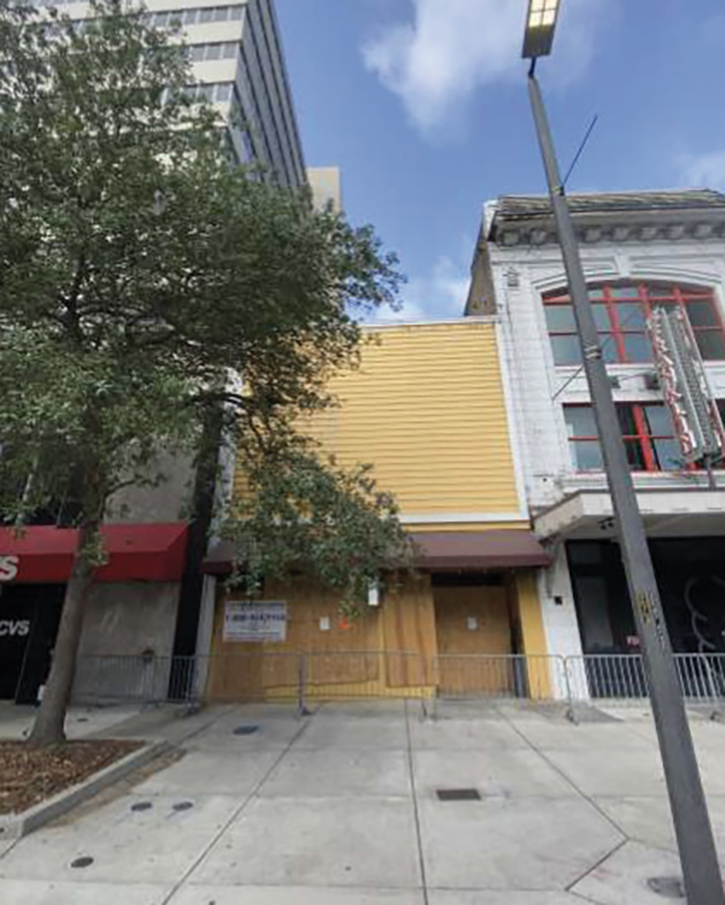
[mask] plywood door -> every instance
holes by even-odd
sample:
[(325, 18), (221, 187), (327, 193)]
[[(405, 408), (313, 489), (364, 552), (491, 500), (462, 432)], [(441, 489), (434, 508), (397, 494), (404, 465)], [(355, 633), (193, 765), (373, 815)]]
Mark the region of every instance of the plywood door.
[(399, 587), (386, 591), (382, 607), (382, 614), (386, 657), (386, 683), (388, 687), (415, 687), (433, 685), (433, 662), (436, 652), (436, 630), (431, 583), (428, 575), (405, 578)]
[(439, 657), (439, 683), (441, 690), (456, 693), (476, 692), (487, 693), (509, 692), (513, 687), (513, 664), (506, 656), (511, 653), (511, 629), (506, 591), (504, 587), (465, 587), (434, 588), (434, 596)]

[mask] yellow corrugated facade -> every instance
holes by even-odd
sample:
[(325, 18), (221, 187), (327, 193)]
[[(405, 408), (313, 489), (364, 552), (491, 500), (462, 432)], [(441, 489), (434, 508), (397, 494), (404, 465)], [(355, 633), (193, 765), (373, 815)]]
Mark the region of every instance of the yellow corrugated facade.
[[(460, 322), (383, 327), (367, 330), (360, 368), (337, 376), (330, 387), (340, 400), (340, 406), (314, 418), (313, 431), (327, 450), (336, 454), (340, 464), (373, 463), (379, 487), (395, 493), (404, 518), (432, 516), (429, 524), (415, 524), (415, 530), (473, 530), (476, 521), (483, 527), (513, 527), (510, 520), (519, 512), (519, 505), (494, 324), (470, 319)], [(467, 516), (463, 523), (442, 523), (439, 519), (456, 515)], [(468, 519), (480, 515), (473, 524)]]
[[(497, 347), (496, 326), (490, 318), (468, 318), (463, 321), (367, 328), (359, 368), (336, 375), (330, 388), (340, 405), (311, 418), (301, 429), (314, 435), (342, 466), (372, 463), (379, 489), (395, 493), (404, 526), (411, 532), (434, 531), (484, 532), (493, 529), (529, 530), (528, 518), (522, 514), (508, 425), (506, 396)], [(516, 683), (509, 656), (513, 653), (530, 655), (527, 671), (532, 697), (550, 696), (549, 668), (534, 571), (499, 568), (490, 582), (438, 582), (425, 570), (385, 587), (380, 606), (365, 608), (353, 625), (339, 618), (337, 595), (300, 575), (268, 588), (269, 599), (286, 601), (290, 616), (286, 641), (242, 644), (223, 640), (225, 595), (218, 600), (212, 650), (220, 655), (261, 650), (283, 656), (305, 651), (309, 660), (308, 692), (313, 696), (430, 696), (439, 693), (513, 694)], [(221, 701), (243, 687), (271, 697), (294, 693), (288, 659), (251, 660), (222, 656), (213, 660), (208, 694)]]

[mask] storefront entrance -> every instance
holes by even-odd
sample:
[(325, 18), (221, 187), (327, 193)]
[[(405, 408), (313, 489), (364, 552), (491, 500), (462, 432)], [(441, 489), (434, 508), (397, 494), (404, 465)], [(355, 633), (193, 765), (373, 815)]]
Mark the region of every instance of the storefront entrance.
[[(684, 653), (725, 653), (725, 537), (653, 539), (650, 546), (668, 628), (674, 651)], [(578, 615), (584, 654), (639, 653), (639, 646), (618, 543), (606, 541), (569, 542), (567, 550)]]
[(50, 663), (50, 655), (57, 630), (66, 585), (0, 585), (0, 699), (14, 700), (18, 703), (35, 703), (39, 686), (45, 681)]

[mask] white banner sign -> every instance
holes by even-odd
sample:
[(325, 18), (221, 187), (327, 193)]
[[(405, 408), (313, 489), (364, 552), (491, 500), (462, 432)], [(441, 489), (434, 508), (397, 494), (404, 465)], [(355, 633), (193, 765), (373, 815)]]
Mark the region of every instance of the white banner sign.
[(225, 607), (223, 642), (282, 642), (286, 641), (287, 615), (287, 602), (273, 601), (227, 601)]

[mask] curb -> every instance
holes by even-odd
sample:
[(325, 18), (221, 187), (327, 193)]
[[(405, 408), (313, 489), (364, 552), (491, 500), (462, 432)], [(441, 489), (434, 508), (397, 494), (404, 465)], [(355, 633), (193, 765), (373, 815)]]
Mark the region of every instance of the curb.
[(70, 787), (47, 800), (37, 804), (22, 813), (0, 816), (0, 840), (18, 839), (59, 817), (134, 771), (172, 749), (172, 745), (168, 741), (162, 740), (148, 743), (117, 761), (80, 783)]

